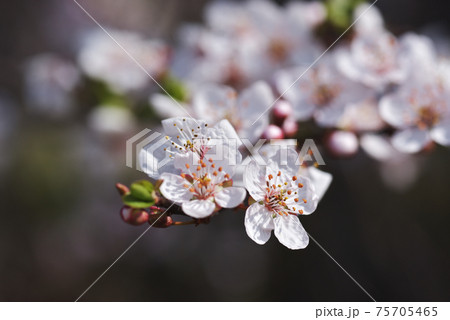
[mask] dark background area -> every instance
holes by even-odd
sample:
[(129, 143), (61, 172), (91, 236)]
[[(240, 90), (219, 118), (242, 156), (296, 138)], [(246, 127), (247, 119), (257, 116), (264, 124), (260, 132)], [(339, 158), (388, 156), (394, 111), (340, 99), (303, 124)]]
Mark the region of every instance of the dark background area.
[[(74, 301), (148, 226), (134, 227), (124, 224), (119, 217), (121, 202), (114, 188), (115, 181), (128, 183), (146, 176), (125, 166), (125, 137), (106, 138), (88, 130), (82, 112), (72, 119), (58, 122), (27, 114), (22, 95), (22, 65), (28, 57), (41, 52), (55, 52), (72, 59), (76, 47), (77, 33), (97, 26), (70, 0), (24, 0), (0, 2), (0, 90), (14, 101), (18, 112), (10, 121), (16, 127), (0, 148), (0, 159), (8, 164), (0, 166), (0, 301)], [(334, 174), (333, 184), (315, 213), (300, 220), (307, 231), (378, 301), (448, 301), (450, 297), (450, 165), (450, 149), (439, 147), (430, 153), (416, 156), (421, 165), (420, 176), (414, 185), (403, 191), (394, 191), (386, 187), (379, 175), (378, 164), (361, 152), (352, 159), (334, 159), (327, 155), (325, 170)], [(258, 246), (246, 236), (243, 224), (244, 212), (232, 211), (220, 215), (207, 225), (152, 229), (110, 269), (81, 300), (86, 301), (370, 301), (367, 295), (312, 241), (306, 250), (291, 251), (280, 245), (274, 236), (265, 246)], [(203, 5), (208, 1), (79, 0), (103, 25), (132, 29), (169, 40), (181, 22), (201, 21)], [(440, 25), (443, 31), (449, 31), (449, 1), (395, 0), (380, 0), (377, 5), (381, 9), (389, 27), (396, 33)]]

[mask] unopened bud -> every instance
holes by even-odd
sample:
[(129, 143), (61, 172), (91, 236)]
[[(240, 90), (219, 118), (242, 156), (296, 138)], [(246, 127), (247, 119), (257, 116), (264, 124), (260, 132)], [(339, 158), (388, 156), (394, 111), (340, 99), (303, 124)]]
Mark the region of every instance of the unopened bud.
[(273, 115), (275, 119), (275, 122), (283, 122), (284, 120), (292, 115), (293, 111), (292, 104), (285, 100), (280, 100), (274, 105), (273, 110)]
[(129, 193), (130, 193), (130, 191), (128, 187), (120, 183), (116, 183), (116, 188), (121, 196), (125, 195)]
[(298, 124), (296, 120), (290, 117), (283, 122), (282, 129), (286, 137), (291, 137), (295, 136), (298, 131)]
[(270, 140), (271, 139), (282, 139), (284, 138), (284, 134), (281, 128), (275, 125), (269, 125), (266, 129), (263, 134), (263, 138), (266, 139)]
[(327, 145), (330, 151), (336, 156), (340, 156), (342, 157), (355, 155), (358, 150), (359, 145), (358, 140), (355, 134), (351, 132), (347, 131), (335, 131), (330, 134), (327, 140)]
[(139, 209), (134, 209), (130, 207), (126, 206), (123, 206), (120, 212), (121, 217), (125, 222), (130, 224), (133, 225), (140, 225), (146, 223), (149, 219), (149, 214), (145, 210)]

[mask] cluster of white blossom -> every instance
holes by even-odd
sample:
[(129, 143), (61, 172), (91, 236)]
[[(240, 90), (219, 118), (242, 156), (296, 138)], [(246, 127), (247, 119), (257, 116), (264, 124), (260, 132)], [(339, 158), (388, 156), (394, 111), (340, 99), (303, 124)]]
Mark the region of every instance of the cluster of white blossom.
[[(450, 145), (450, 123), (448, 61), (439, 57), (430, 38), (411, 33), (396, 37), (385, 29), (382, 17), (377, 9), (364, 4), (355, 9), (352, 36), (321, 54), (326, 49), (315, 36), (315, 28), (326, 20), (326, 8), (319, 2), (292, 2), (282, 7), (267, 1), (249, 1), (242, 3), (214, 2), (206, 8), (206, 25), (183, 25), (169, 71), (183, 81), (189, 93), (184, 102), (176, 103), (164, 94), (155, 93), (150, 100), (156, 110), (165, 116), (181, 116), (187, 114), (218, 124), (216, 131), (228, 120), (226, 128), (234, 127), (239, 137), (255, 142), (259, 138), (283, 138), (295, 135), (302, 122), (312, 122), (330, 132), (326, 140), (327, 146), (334, 155), (347, 156), (355, 154), (360, 145), (372, 157), (384, 163), (405, 165), (406, 154), (419, 152), (433, 142), (446, 146)], [(272, 229), (281, 243), (292, 249), (304, 248), (308, 242), (308, 237), (296, 216), (312, 213), (331, 181), (331, 177), (313, 167), (299, 172), (301, 167), (295, 164), (296, 151), (288, 148), (290, 162), (280, 165), (280, 150), (270, 152), (263, 167), (254, 160), (246, 161), (245, 170), (228, 166), (208, 158), (208, 148), (205, 136), (221, 136), (212, 132), (199, 134), (206, 145), (198, 146), (192, 145), (193, 136), (188, 135), (175, 143), (173, 167), (177, 172), (165, 173), (158, 177), (164, 180), (160, 190), (166, 198), (180, 204), (186, 214), (196, 218), (205, 218), (223, 208), (237, 207), (245, 197), (244, 189), (230, 186), (234, 172), (243, 171), (243, 184), (254, 201), (247, 209), (245, 223), (247, 233), (256, 243), (263, 244), (268, 240)], [(237, 135), (231, 130), (222, 132), (224, 141)], [(170, 132), (179, 139), (182, 133), (171, 128)], [(195, 156), (186, 156), (187, 148), (193, 148)], [(179, 131), (181, 122), (173, 123)], [(311, 180), (311, 170), (318, 176)]]
[[(423, 150), (432, 143), (450, 145), (450, 124), (447, 97), (449, 93), (449, 61), (437, 53), (432, 41), (426, 36), (409, 33), (396, 37), (385, 28), (383, 18), (376, 7), (362, 4), (354, 9), (354, 26), (329, 49), (319, 35), (320, 27), (327, 22), (329, 13), (323, 2), (290, 1), (282, 7), (268, 0), (249, 0), (242, 2), (215, 1), (208, 3), (204, 11), (205, 24), (184, 24), (179, 27), (177, 41), (172, 47), (160, 40), (146, 38), (134, 32), (109, 29), (84, 33), (77, 55), (77, 67), (55, 56), (39, 56), (27, 65), (25, 93), (32, 104), (45, 106), (52, 112), (65, 113), (64, 106), (72, 105), (72, 91), (79, 81), (79, 74), (103, 83), (116, 95), (129, 96), (152, 88), (149, 101), (152, 108), (163, 117), (187, 116), (204, 119), (212, 123), (228, 118), (240, 136), (254, 141), (263, 135), (268, 138), (281, 138), (294, 136), (302, 122), (311, 120), (320, 127), (339, 131), (335, 135), (331, 133), (328, 145), (335, 153), (354, 154), (357, 150), (365, 133), (388, 133), (388, 143), (401, 153), (413, 153)], [(111, 123), (120, 118), (128, 122), (117, 127), (130, 128), (129, 111), (104, 108), (92, 116), (94, 124)], [(177, 79), (184, 95), (173, 100), (165, 83), (166, 78)], [(111, 98), (99, 102), (100, 107), (111, 106)], [(271, 121), (271, 115), (282, 119), (278, 121)], [(377, 150), (368, 150), (369, 155)]]
[[(165, 120), (162, 123), (166, 136), (162, 143), (158, 142), (141, 151), (140, 160), (142, 169), (153, 179), (162, 180), (160, 191), (163, 197), (180, 206), (185, 214), (195, 219), (203, 219), (211, 217), (223, 208), (234, 208), (242, 206), (248, 191), (253, 202), (246, 210), (245, 225), (248, 236), (259, 244), (264, 244), (269, 239), (272, 229), (281, 243), (291, 249), (300, 249), (307, 246), (309, 237), (299, 221), (298, 216), (314, 212), (320, 198), (325, 192), (331, 182), (331, 175), (312, 167), (301, 166), (301, 159), (295, 150), (287, 146), (266, 145), (261, 152), (262, 164), (249, 156), (248, 161), (242, 161), (242, 156), (238, 148), (243, 145), (233, 127), (227, 120), (223, 120), (211, 128), (202, 120), (179, 117)], [(244, 169), (243, 182), (245, 188), (233, 186), (235, 172)]]
[[(362, 4), (354, 8), (352, 24), (350, 30), (329, 47), (318, 32), (329, 20), (330, 10), (321, 2), (291, 1), (282, 7), (267, 0), (248, 0), (243, 2), (213, 1), (206, 6), (204, 24), (186, 24), (179, 27), (177, 41), (172, 47), (159, 40), (149, 40), (133, 32), (114, 30), (98, 30), (85, 36), (77, 56), (77, 67), (52, 56), (38, 59), (29, 65), (26, 90), (30, 100), (55, 110), (67, 101), (82, 77), (92, 82), (103, 95), (90, 117), (91, 126), (108, 132), (119, 132), (133, 127), (132, 108), (126, 108), (127, 99), (144, 94), (152, 109), (161, 117), (166, 139), (141, 151), (140, 160), (141, 168), (153, 179), (163, 181), (158, 190), (163, 197), (180, 206), (184, 214), (198, 220), (209, 218), (224, 208), (244, 207), (248, 191), (251, 203), (246, 212), (245, 225), (249, 237), (259, 244), (266, 243), (273, 229), (280, 242), (292, 249), (305, 248), (309, 238), (297, 216), (312, 213), (331, 182), (331, 176), (312, 166), (304, 166), (295, 148), (261, 144), (259, 139), (308, 138), (308, 133), (299, 129), (312, 127), (315, 133), (320, 132), (327, 148), (334, 156), (352, 156), (361, 148), (370, 156), (384, 164), (386, 168), (411, 167), (408, 176), (414, 176), (413, 153), (431, 149), (435, 144), (450, 146), (450, 62), (438, 53), (430, 37), (411, 33), (396, 36), (386, 29), (382, 16), (376, 7)], [(261, 151), (263, 163), (254, 158), (255, 149)], [(385, 174), (388, 181), (392, 174)]]
[[(448, 99), (449, 61), (438, 55), (432, 42), (428, 37), (410, 33), (397, 37), (385, 29), (383, 19), (377, 8), (362, 4), (354, 12), (355, 25), (352, 29), (352, 37), (337, 43), (320, 58), (316, 59), (326, 49), (315, 35), (316, 27), (326, 20), (326, 9), (321, 2), (292, 2), (282, 7), (267, 1), (247, 1), (243, 3), (231, 2), (214, 2), (205, 9), (206, 25), (183, 25), (169, 72), (182, 79), (191, 94), (182, 105), (193, 117), (203, 117), (212, 123), (226, 117), (235, 126), (241, 137), (253, 138), (265, 133), (265, 137), (278, 138), (295, 135), (299, 123), (312, 120), (320, 127), (337, 131), (330, 135), (328, 147), (337, 154), (354, 154), (358, 148), (360, 138), (369, 133), (392, 133), (386, 142), (402, 153), (417, 153), (433, 142), (446, 146), (450, 145), (450, 121)], [(164, 116), (183, 116), (186, 111), (168, 98), (155, 93), (151, 98), (152, 105)], [(268, 107), (279, 97), (272, 110), (274, 117), (281, 113), (284, 119), (275, 126), (269, 123)], [(259, 123), (249, 130), (248, 124), (255, 121)], [(235, 89), (243, 90), (236, 100)], [(367, 150), (369, 155), (379, 150)], [(365, 149), (369, 144), (362, 144)]]

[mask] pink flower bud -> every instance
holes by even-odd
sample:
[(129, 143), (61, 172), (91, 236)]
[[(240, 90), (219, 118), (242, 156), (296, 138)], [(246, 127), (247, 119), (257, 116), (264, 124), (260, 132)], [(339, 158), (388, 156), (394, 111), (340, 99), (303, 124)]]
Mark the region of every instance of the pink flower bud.
[(276, 123), (278, 121), (282, 121), (292, 115), (293, 111), (292, 105), (287, 101), (285, 100), (279, 100), (274, 106), (273, 111), (273, 115), (275, 119)]
[(358, 150), (359, 145), (358, 140), (355, 134), (351, 132), (347, 131), (333, 131), (328, 137), (327, 142), (327, 146), (332, 153), (336, 156), (342, 156), (340, 157), (350, 156), (354, 155)]
[(282, 139), (284, 138), (284, 134), (281, 128), (275, 125), (269, 125), (266, 129), (263, 134), (263, 138), (266, 139), (270, 140), (271, 139)]
[(285, 136), (290, 137), (294, 136), (298, 131), (298, 124), (296, 120), (293, 118), (289, 117), (283, 122), (282, 129), (284, 132)]
[(149, 214), (145, 210), (139, 209), (134, 209), (130, 207), (126, 206), (123, 206), (120, 212), (121, 217), (125, 222), (130, 224), (133, 225), (140, 225), (146, 223), (149, 219)]
[(116, 188), (121, 196), (128, 194), (130, 191), (128, 187), (122, 184), (118, 183), (116, 183)]

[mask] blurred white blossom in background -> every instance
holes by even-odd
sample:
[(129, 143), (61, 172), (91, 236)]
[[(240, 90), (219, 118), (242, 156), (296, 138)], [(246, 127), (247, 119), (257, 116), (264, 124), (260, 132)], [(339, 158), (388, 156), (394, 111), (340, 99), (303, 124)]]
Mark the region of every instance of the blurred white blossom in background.
[(25, 66), (25, 96), (26, 104), (32, 113), (44, 114), (50, 117), (59, 118), (68, 117), (76, 106), (75, 88), (80, 84), (80, 73), (77, 67), (69, 60), (51, 53), (45, 53), (33, 57), (28, 60)]
[[(106, 82), (114, 90), (120, 93), (142, 89), (149, 85), (154, 85), (150, 77), (158, 78), (165, 70), (169, 56), (169, 48), (163, 42), (156, 40), (149, 40), (134, 32), (114, 30), (109, 30), (110, 37), (102, 30), (96, 29), (84, 35), (78, 57), (78, 63), (85, 74), (92, 78)], [(140, 68), (139, 63), (144, 69)]]

